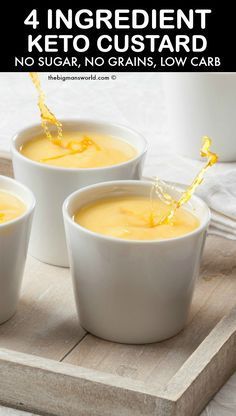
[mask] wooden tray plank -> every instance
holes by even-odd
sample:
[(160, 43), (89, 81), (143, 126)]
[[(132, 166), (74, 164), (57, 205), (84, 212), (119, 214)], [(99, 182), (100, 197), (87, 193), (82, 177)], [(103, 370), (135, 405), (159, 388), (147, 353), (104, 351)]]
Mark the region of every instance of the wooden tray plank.
[(0, 350), (0, 371), (5, 376), (0, 379), (0, 391), (1, 403), (10, 405), (21, 409), (59, 416), (101, 415), (126, 416), (134, 415), (183, 416), (195, 416), (199, 414), (209, 397), (213, 395), (232, 373), (236, 365), (235, 349), (236, 345), (236, 333), (235, 329), (236, 309), (221, 321), (184, 365), (167, 386), (160, 389), (134, 380), (80, 367), (6, 350)]
[(197, 416), (204, 407), (208, 397), (212, 397), (215, 393), (227, 380), (233, 373), (236, 367), (236, 332), (235, 328), (236, 316), (236, 308), (233, 308), (228, 316), (224, 317), (212, 331), (208, 337), (204, 340), (198, 348), (184, 364), (175, 376), (171, 380), (165, 389), (165, 394), (171, 396), (176, 402), (175, 414), (182, 416)]
[[(187, 327), (182, 333), (175, 337), (164, 342), (150, 345), (132, 346), (110, 343), (96, 338), (88, 334), (66, 358), (65, 361), (72, 364), (120, 375), (144, 381), (144, 382), (161, 386), (168, 382), (220, 320), (235, 305), (236, 291), (236, 281), (234, 269), (236, 266), (236, 244), (232, 249), (232, 242), (227, 241), (222, 249), (222, 239), (215, 239), (211, 237), (208, 240), (203, 263), (203, 276), (199, 281), (194, 299), (191, 318)], [(219, 261), (223, 261), (224, 255), (231, 250), (233, 255), (227, 257), (232, 264), (227, 271), (231, 269), (231, 273), (227, 275), (220, 271), (216, 277), (211, 269), (212, 257), (217, 253)]]
[(79, 325), (76, 312), (69, 270), (65, 268), (54, 267), (41, 263), (32, 257), (28, 257), (23, 283), (22, 294), (16, 315), (11, 320), (0, 326), (0, 348), (7, 348), (22, 352), (29, 353), (57, 360), (61, 360), (84, 336), (85, 332)]
[[(66, 416), (128, 416), (132, 415), (139, 416), (161, 415), (158, 410), (163, 406), (163, 400), (153, 394), (141, 383), (132, 380), (78, 367), (8, 350), (0, 349), (0, 371), (5, 376), (0, 378), (0, 403), (24, 410), (37, 412), (45, 415)], [(165, 399), (166, 406), (173, 409), (174, 404), (171, 400)]]
[(13, 173), (12, 164), (9, 158), (10, 156), (6, 153), (1, 152), (0, 155), (0, 174), (3, 175), (11, 177), (13, 177)]

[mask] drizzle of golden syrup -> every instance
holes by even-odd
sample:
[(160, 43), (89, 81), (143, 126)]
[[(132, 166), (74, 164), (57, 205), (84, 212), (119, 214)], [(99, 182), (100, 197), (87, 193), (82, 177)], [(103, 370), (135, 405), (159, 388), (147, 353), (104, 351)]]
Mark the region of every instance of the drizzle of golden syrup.
[(69, 151), (60, 155), (55, 156), (47, 158), (41, 159), (40, 162), (43, 163), (53, 160), (60, 159), (66, 156), (80, 153), (84, 152), (90, 146), (95, 146), (97, 150), (100, 150), (99, 146), (89, 138), (85, 137), (82, 141), (79, 142), (75, 141), (71, 141), (66, 145), (66, 149), (70, 150)]
[[(203, 142), (202, 147), (200, 151), (200, 156), (207, 159), (206, 163), (201, 169), (192, 182), (182, 194), (178, 200), (176, 200), (164, 190), (163, 182), (162, 182), (157, 178), (154, 183), (151, 190), (150, 197), (151, 208), (149, 217), (150, 227), (154, 227), (158, 225), (171, 223), (177, 209), (189, 201), (196, 189), (202, 182), (205, 174), (207, 170), (217, 162), (218, 158), (217, 154), (210, 151), (212, 140), (207, 136), (203, 136)], [(167, 215), (157, 219), (153, 205), (154, 196), (155, 192), (163, 202), (164, 202), (171, 207)]]
[[(48, 107), (45, 102), (45, 95), (43, 90), (42, 89), (40, 79), (38, 73), (34, 72), (30, 72), (30, 76), (38, 94), (38, 105), (40, 112), (42, 126), (44, 131), (47, 138), (55, 144), (63, 147), (62, 144), (63, 133), (62, 132), (62, 125), (60, 122), (53, 113)], [(54, 126), (56, 126), (57, 132), (57, 136), (55, 139), (52, 135), (50, 131), (49, 126), (50, 124)]]
[[(33, 83), (37, 91), (38, 95), (38, 106), (40, 111), (41, 121), (42, 126), (46, 136), (53, 144), (61, 147), (64, 149), (68, 149), (68, 153), (64, 153), (53, 158), (46, 159), (41, 161), (43, 163), (53, 159), (62, 158), (70, 154), (74, 154), (83, 152), (85, 150), (90, 146), (96, 146), (99, 151), (98, 146), (94, 143), (92, 139), (85, 137), (82, 141), (78, 141), (78, 142), (74, 140), (66, 143), (63, 140), (63, 132), (61, 123), (54, 114), (48, 107), (45, 102), (45, 94), (41, 86), (40, 79), (38, 73), (34, 72), (30, 72), (30, 76)], [(56, 137), (53, 137), (50, 131), (49, 125), (55, 126), (57, 130)]]

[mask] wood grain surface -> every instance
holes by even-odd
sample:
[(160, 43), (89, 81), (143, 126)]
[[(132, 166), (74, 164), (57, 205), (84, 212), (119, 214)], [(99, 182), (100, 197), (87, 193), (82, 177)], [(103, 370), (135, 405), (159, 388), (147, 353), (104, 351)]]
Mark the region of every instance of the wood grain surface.
[(12, 164), (9, 158), (7, 158), (11, 156), (7, 153), (0, 152), (0, 174), (3, 175), (11, 177), (13, 177), (13, 171)]

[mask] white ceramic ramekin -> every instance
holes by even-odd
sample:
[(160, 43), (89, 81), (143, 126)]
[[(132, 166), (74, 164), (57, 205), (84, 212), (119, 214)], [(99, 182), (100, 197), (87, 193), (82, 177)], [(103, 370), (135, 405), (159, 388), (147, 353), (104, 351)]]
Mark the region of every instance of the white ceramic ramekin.
[(5, 322), (15, 313), (19, 297), (29, 240), (32, 219), (35, 203), (34, 195), (24, 186), (10, 178), (4, 176), (0, 176), (0, 190), (6, 191), (12, 193), (17, 197), (21, 199), (26, 206), (26, 210), (24, 214), (17, 218), (8, 222), (0, 224), (0, 323)]
[(78, 130), (94, 132), (117, 136), (131, 144), (137, 148), (138, 152), (137, 156), (131, 160), (120, 164), (107, 167), (82, 169), (70, 169), (52, 166), (35, 162), (23, 156), (19, 151), (21, 145), (31, 139), (42, 131), (41, 125), (36, 125), (23, 130), (14, 137), (12, 143), (12, 153), (14, 172), (16, 178), (30, 188), (33, 192), (37, 202), (33, 224), (29, 250), (33, 256), (44, 262), (60, 266), (68, 266), (68, 258), (62, 214), (62, 205), (66, 197), (76, 190), (88, 185), (111, 180), (138, 179), (141, 177), (143, 164), (147, 148), (146, 140), (138, 133), (126, 127), (101, 121), (83, 120), (62, 120), (63, 126), (65, 130)]
[(160, 341), (178, 333), (185, 325), (192, 297), (195, 280), (199, 272), (200, 261), (205, 239), (207, 228), (210, 218), (209, 210), (205, 203), (197, 197), (193, 196), (191, 202), (195, 214), (200, 220), (200, 227), (188, 234), (177, 238), (155, 241), (129, 241), (97, 234), (84, 228), (73, 221), (73, 215), (81, 207), (100, 198), (121, 195), (150, 195), (150, 182), (138, 181), (115, 181), (87, 187), (74, 193), (67, 198), (63, 206), (63, 210), (76, 302), (81, 325), (94, 335), (109, 340), (124, 343), (148, 343)]
[(173, 150), (182, 155), (192, 158), (199, 159), (200, 155), (201, 137), (207, 135), (211, 137), (213, 141), (212, 149), (218, 153), (220, 162), (236, 161), (236, 119), (235, 115), (236, 109), (236, 73), (167, 73), (162, 75), (168, 115), (170, 137)]

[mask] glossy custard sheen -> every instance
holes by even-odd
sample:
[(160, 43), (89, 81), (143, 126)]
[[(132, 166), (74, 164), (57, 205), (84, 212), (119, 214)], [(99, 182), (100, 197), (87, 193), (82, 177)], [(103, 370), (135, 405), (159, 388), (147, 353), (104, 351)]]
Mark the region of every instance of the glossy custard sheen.
[(109, 166), (119, 164), (127, 161), (137, 156), (137, 150), (130, 144), (116, 137), (92, 132), (63, 131), (62, 145), (56, 144), (46, 138), (44, 134), (42, 134), (34, 138), (23, 145), (20, 150), (24, 156), (35, 161), (50, 165), (66, 168), (92, 168)]
[(13, 194), (9, 192), (2, 190), (0, 190), (0, 224), (13, 220), (22, 215), (26, 211), (26, 207), (24, 203)]
[[(87, 229), (97, 233), (118, 238), (130, 240), (155, 240), (172, 238), (181, 236), (189, 233), (199, 227), (200, 223), (196, 216), (182, 208), (177, 209), (171, 223), (152, 226), (150, 222), (150, 216), (151, 210), (149, 198), (136, 196), (124, 196), (122, 197), (115, 197), (107, 199), (102, 199), (82, 207), (74, 216), (74, 221)], [(152, 205), (157, 219), (167, 214), (169, 207), (164, 203), (159, 200), (154, 200)]]

